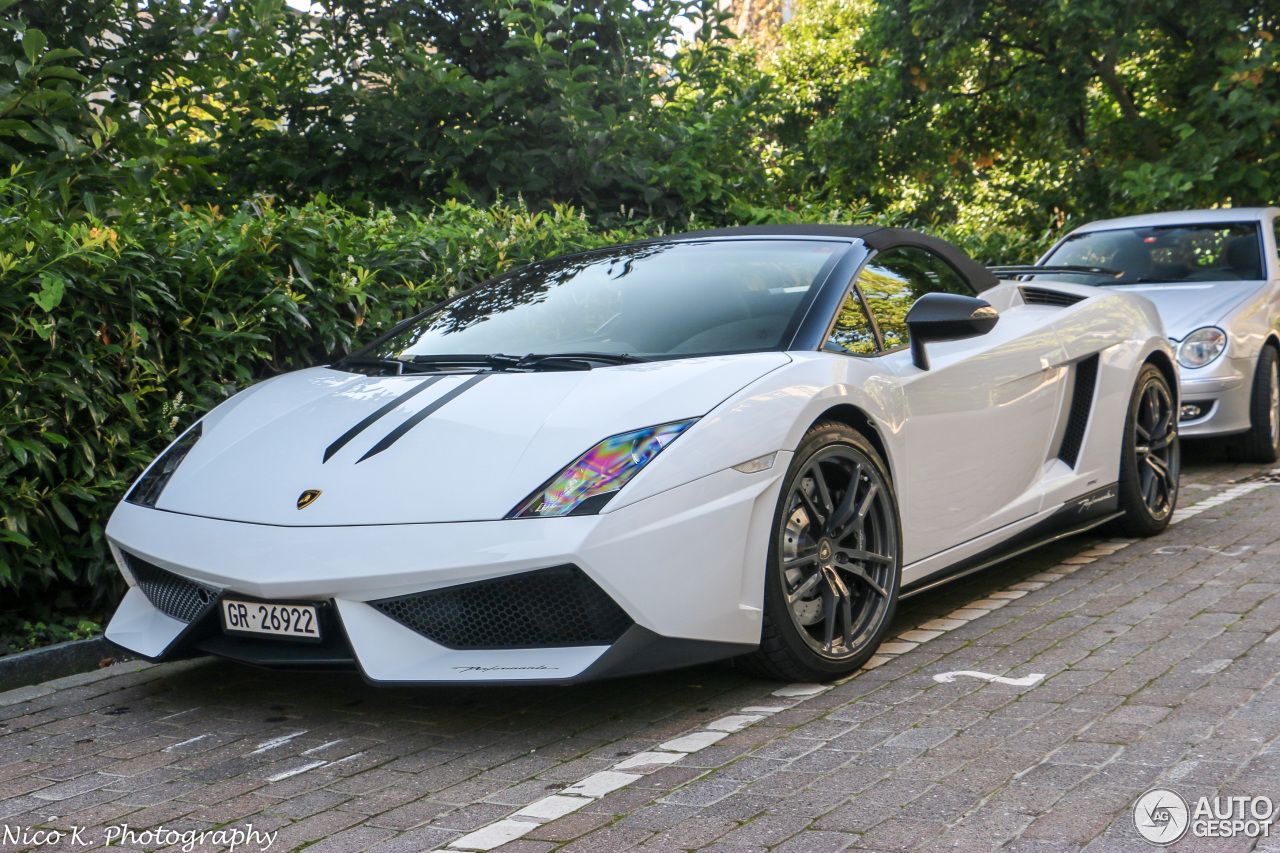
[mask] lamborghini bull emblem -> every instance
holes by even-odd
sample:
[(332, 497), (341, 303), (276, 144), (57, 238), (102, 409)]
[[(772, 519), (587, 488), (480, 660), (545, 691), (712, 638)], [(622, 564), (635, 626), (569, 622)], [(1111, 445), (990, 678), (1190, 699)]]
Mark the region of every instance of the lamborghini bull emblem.
[(310, 489), (301, 493), (297, 500), (297, 507), (300, 511), (313, 503), (321, 494), (321, 490)]

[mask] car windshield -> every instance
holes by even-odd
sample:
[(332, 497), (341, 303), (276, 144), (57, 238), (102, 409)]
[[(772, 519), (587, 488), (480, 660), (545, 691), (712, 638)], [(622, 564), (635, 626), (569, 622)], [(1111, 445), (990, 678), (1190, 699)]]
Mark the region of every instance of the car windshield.
[(406, 329), (369, 348), (364, 357), (426, 362), (433, 356), (465, 354), (500, 354), (608, 353), (648, 359), (773, 350), (784, 347), (800, 321), (802, 310), (848, 243), (807, 239), (755, 239), (659, 243), (619, 247), (536, 263), (479, 286), (439, 306)]
[(1070, 236), (1040, 263), (1047, 266), (1078, 266), (1100, 268), (1114, 274), (1054, 273), (1034, 277), (1097, 285), (1207, 281), (1261, 280), (1264, 276), (1260, 235), (1257, 222), (1186, 224), (1089, 232)]

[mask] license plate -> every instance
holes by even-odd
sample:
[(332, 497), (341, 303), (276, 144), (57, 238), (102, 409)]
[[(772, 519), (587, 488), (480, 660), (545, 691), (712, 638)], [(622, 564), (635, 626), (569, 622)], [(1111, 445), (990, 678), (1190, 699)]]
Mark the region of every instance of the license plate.
[(224, 630), (228, 633), (238, 633), (277, 636), (316, 640), (321, 639), (317, 610), (315, 606), (285, 603), (276, 603), (224, 600), (221, 605)]

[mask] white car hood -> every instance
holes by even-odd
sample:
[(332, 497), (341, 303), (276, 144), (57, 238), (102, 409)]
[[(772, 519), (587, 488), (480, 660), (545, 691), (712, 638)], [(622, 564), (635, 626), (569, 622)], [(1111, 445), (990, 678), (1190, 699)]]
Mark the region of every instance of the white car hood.
[[(489, 374), (440, 406), (380, 452), (365, 455), (397, 429), (473, 377), (451, 374), (396, 405), (324, 459), (339, 438), (394, 400), (428, 380), (432, 374), (372, 377), (318, 367), (262, 382), (219, 406), (203, 420), (203, 433), (162, 492), (156, 509), (214, 518), (286, 526), (321, 526), (500, 520), (528, 495), (602, 439), (627, 431), (704, 415), (739, 389), (791, 360), (783, 353), (773, 352), (655, 362), (579, 371)], [(301, 511), (296, 505), (305, 490), (319, 490), (321, 495)]]
[(1175, 340), (1182, 340), (1187, 334), (1201, 327), (1220, 324), (1227, 313), (1266, 286), (1264, 282), (1238, 281), (1214, 282), (1196, 281), (1165, 284), (1146, 284), (1124, 285), (1108, 288), (1115, 291), (1139, 294), (1149, 299), (1156, 305), (1168, 336)]

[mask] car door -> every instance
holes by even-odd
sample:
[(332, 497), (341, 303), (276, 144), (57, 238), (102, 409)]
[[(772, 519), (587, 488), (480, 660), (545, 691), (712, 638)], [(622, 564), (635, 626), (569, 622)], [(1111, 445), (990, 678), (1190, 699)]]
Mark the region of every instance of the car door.
[(1055, 333), (1048, 325), (1030, 328), (1013, 318), (999, 324), (987, 334), (965, 340), (928, 344), (930, 370), (917, 369), (910, 356), (906, 314), (917, 299), (930, 291), (974, 295), (971, 286), (940, 255), (919, 246), (897, 246), (873, 255), (856, 279), (857, 288), (874, 321), (882, 359), (900, 381), (906, 413), (902, 428), (905, 457), (898, 466), (902, 479), (897, 485), (904, 531), (905, 562), (909, 564), (1033, 514), (1041, 508), (1040, 480), (1047, 467), (1066, 382), (1065, 356)]

